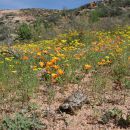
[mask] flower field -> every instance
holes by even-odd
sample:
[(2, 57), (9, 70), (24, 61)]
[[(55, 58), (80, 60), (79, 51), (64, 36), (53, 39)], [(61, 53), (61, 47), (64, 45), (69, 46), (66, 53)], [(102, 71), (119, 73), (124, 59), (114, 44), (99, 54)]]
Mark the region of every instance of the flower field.
[[(11, 46), (1, 45), (0, 48), (0, 106), (9, 102), (7, 101), (14, 102), (20, 101), (24, 104), (30, 100), (34, 93), (36, 93), (38, 89), (41, 84), (46, 85), (50, 85), (54, 86), (57, 85), (62, 87), (68, 84), (75, 84), (82, 85), (82, 81), (87, 74), (92, 74), (91, 80), (92, 80), (90, 87), (94, 92), (95, 102), (98, 97), (98, 102), (102, 101), (101, 93), (105, 91), (109, 91), (111, 89), (107, 86), (110, 82), (116, 84), (112, 89), (119, 90), (129, 90), (130, 86), (130, 26), (125, 27), (119, 27), (115, 30), (110, 32), (105, 32), (101, 31), (97, 32), (91, 31), (93, 32), (70, 32), (67, 34), (62, 34), (58, 36), (54, 39), (50, 40), (39, 41), (34, 43), (26, 43), (15, 44)], [(87, 84), (85, 87), (88, 88)], [(2, 112), (2, 107), (0, 109)]]
[[(19, 74), (19, 68), (18, 70), (17, 66), (24, 65), (34, 72), (34, 74), (40, 74), (37, 76), (44, 77), (48, 76), (46, 80), (51, 80), (52, 82), (61, 78), (65, 80), (64, 77), (68, 77), (70, 72), (70, 76), (71, 74), (76, 72), (76, 70), (84, 72), (84, 70), (87, 70), (96, 69), (101, 66), (115, 64), (113, 63), (122, 58), (128, 59), (124, 62), (129, 62), (129, 55), (130, 33), (130, 27), (126, 27), (125, 29), (118, 28), (115, 32), (94, 32), (81, 34), (77, 32), (72, 32), (68, 34), (64, 34), (59, 36), (55, 39), (51, 40), (47, 40), (36, 43), (22, 44), (14, 45), (10, 47), (4, 46), (0, 46), (1, 50), (1, 57), (0, 62), (1, 68), (1, 72), (8, 68), (9, 73), (13, 75), (17, 75), (18, 72)], [(90, 35), (94, 37), (93, 39), (87, 39), (87, 41), (84, 41), (83, 36), (85, 37), (85, 35)], [(13, 51), (14, 54), (8, 54), (8, 51)], [(7, 68), (4, 68), (5, 64)]]
[[(21, 44), (16, 44), (10, 47), (6, 46), (0, 46), (1, 50), (0, 61), (0, 70), (1, 74), (0, 79), (0, 84), (4, 90), (3, 86), (19, 86), (26, 81), (29, 85), (33, 77), (36, 84), (40, 80), (51, 83), (67, 83), (76, 81), (76, 79), (78, 83), (82, 79), (84, 74), (101, 68), (105, 66), (111, 67), (112, 70), (115, 65), (120, 66), (126, 69), (129, 69), (130, 55), (130, 26), (123, 28), (123, 29), (119, 27), (116, 31), (110, 32), (84, 32), (86, 33), (71, 32), (67, 34), (63, 34), (52, 40), (41, 41), (37, 43)], [(82, 77), (77, 77), (76, 73), (80, 75)]]

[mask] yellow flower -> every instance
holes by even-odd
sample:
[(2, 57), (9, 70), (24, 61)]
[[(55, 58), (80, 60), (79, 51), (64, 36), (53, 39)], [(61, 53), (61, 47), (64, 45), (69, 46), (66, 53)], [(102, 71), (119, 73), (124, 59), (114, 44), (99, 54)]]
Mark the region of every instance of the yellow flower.
[(12, 61), (12, 58), (5, 58), (6, 61)]
[(33, 71), (37, 71), (38, 69), (39, 68), (34, 68)]
[(44, 62), (39, 62), (40, 67), (43, 67), (44, 66)]
[(109, 59), (109, 56), (104, 57), (107, 59)]
[(37, 66), (32, 66), (31, 69), (32, 67), (33, 71), (36, 71), (37, 70)]
[(124, 50), (121, 48), (117, 48), (116, 51), (118, 53), (120, 53)]
[(60, 53), (58, 53), (57, 56), (63, 59), (65, 59), (65, 55)]
[(37, 56), (41, 56), (41, 52), (37, 52)]
[(66, 43), (68, 41), (66, 40), (61, 40), (62, 43)]
[(88, 64), (86, 64), (85, 66), (84, 64), (84, 69), (88, 70), (92, 68), (92, 66)]

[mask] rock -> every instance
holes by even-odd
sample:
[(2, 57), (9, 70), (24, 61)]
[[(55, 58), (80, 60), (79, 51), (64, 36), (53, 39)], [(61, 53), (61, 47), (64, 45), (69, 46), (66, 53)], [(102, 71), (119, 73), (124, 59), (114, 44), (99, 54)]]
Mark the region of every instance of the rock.
[(21, 58), (20, 57), (20, 55), (15, 51), (11, 49), (9, 49), (5, 51), (0, 51), (0, 54), (7, 57), (12, 57), (12, 56), (17, 59)]
[(88, 99), (86, 95), (87, 94), (85, 94), (81, 91), (77, 91), (75, 92), (65, 100), (63, 104), (60, 106), (59, 105), (58, 111), (62, 113), (64, 112), (68, 114), (74, 115), (76, 111), (77, 110), (81, 108), (84, 104), (89, 103)]

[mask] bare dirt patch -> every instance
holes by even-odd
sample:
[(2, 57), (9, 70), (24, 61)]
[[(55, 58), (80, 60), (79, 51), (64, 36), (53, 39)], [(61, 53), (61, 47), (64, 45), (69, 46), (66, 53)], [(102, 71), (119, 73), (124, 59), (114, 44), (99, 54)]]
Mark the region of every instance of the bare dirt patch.
[[(34, 94), (33, 98), (31, 98), (29, 102), (37, 104), (38, 108), (35, 111), (35, 113), (40, 120), (47, 125), (47, 130), (105, 130), (103, 129), (112, 130), (121, 130), (125, 129), (129, 130), (130, 128), (121, 128), (110, 122), (104, 125), (99, 123), (103, 114), (108, 110), (115, 108), (115, 107), (123, 111), (123, 116), (126, 116), (128, 112), (130, 109), (130, 98), (129, 91), (123, 90), (112, 90), (104, 92), (104, 94), (100, 95), (95, 95), (97, 94), (93, 92), (90, 83), (91, 85), (91, 74), (87, 74), (82, 81), (82, 84), (78, 85), (79, 84), (71, 84), (63, 86), (59, 86), (53, 85), (47, 86), (41, 85), (38, 90), (36, 94)], [(90, 102), (90, 104), (86, 104), (81, 107), (81, 109), (77, 110), (76, 111), (74, 115), (72, 115), (64, 113), (57, 113), (57, 111), (56, 111), (59, 107), (64, 101), (64, 100), (72, 94), (77, 90), (81, 90), (85, 92)], [(26, 108), (27, 104), (17, 104), (15, 107), (10, 105), (10, 108), (9, 106), (9, 102), (5, 110), (5, 105), (2, 111), (9, 114), (10, 115), (16, 112), (20, 111), (20, 109)], [(102, 97), (102, 101), (99, 101), (99, 97)]]

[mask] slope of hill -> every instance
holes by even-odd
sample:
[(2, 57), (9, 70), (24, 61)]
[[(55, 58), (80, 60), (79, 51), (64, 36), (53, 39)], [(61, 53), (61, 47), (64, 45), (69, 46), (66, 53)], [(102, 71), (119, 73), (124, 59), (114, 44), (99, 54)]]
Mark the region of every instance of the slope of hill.
[(130, 24), (130, 0), (106, 0), (91, 3), (72, 10), (55, 10), (35, 9), (13, 10), (1, 10), (0, 13), (1, 20), (0, 25), (0, 36), (4, 44), (0, 44), (0, 130), (81, 130), (130, 130)]
[[(50, 38), (55, 36), (60, 33), (62, 33), (73, 30), (79, 30), (83, 31), (84, 29), (95, 28), (104, 28), (107, 26), (111, 25), (115, 26), (115, 24), (120, 25), (124, 24), (124, 21), (129, 21), (126, 23), (129, 23), (130, 13), (130, 1), (128, 0), (102, 0), (100, 1), (94, 2), (87, 4), (75, 9), (67, 10), (66, 9), (62, 10), (58, 10), (38, 9), (31, 9), (11, 10), (0, 10), (0, 26), (1, 24), (0, 31), (0, 41), (4, 41), (5, 39), (7, 42), (8, 37), (14, 40), (19, 39), (18, 34), (19, 28), (23, 22), (24, 23), (28, 25), (29, 25), (31, 29), (30, 29), (32, 37), (34, 37), (33, 39), (37, 40), (36, 36), (41, 38), (41, 39)], [(102, 25), (102, 24), (106, 24), (107, 25)], [(108, 27), (106, 28), (110, 28), (112, 27)], [(45, 34), (44, 36), (42, 35)]]

